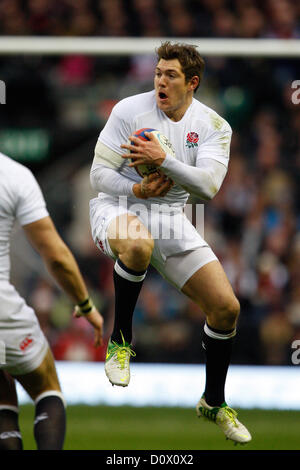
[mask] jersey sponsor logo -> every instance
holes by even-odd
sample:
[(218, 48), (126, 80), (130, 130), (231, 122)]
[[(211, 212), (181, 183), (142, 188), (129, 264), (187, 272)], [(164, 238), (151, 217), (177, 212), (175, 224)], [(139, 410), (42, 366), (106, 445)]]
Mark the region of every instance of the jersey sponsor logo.
[(25, 351), (28, 347), (29, 345), (33, 343), (33, 339), (30, 336), (32, 335), (28, 335), (28, 336), (24, 338), (24, 340), (20, 343), (20, 347), (21, 351)]
[(198, 135), (196, 132), (190, 132), (187, 134), (186, 141), (186, 147), (191, 148), (198, 147), (199, 136)]

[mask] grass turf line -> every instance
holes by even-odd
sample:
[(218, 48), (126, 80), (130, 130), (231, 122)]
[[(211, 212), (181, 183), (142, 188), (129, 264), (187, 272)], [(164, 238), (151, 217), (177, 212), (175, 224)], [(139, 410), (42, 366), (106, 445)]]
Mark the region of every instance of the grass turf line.
[[(226, 441), (222, 432), (216, 425), (197, 418), (195, 410), (182, 408), (157, 408), (153, 407), (139, 408), (126, 406), (118, 407), (75, 405), (69, 405), (67, 409), (67, 431), (64, 449), (69, 450), (229, 450), (300, 450), (299, 431), (300, 411), (262, 410), (239, 410), (239, 419), (250, 431), (253, 439), (248, 445), (235, 447), (231, 441)], [(22, 405), (20, 409), (20, 425), (25, 450), (32, 450), (36, 449), (32, 431), (34, 410), (33, 405)]]

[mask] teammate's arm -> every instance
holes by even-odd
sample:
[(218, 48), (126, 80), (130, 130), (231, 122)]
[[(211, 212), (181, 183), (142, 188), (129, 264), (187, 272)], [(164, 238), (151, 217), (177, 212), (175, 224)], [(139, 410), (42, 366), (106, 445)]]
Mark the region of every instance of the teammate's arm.
[[(77, 305), (84, 303), (88, 298), (88, 292), (76, 261), (71, 252), (59, 235), (55, 227), (51, 218), (48, 216), (41, 219), (22, 226), (25, 232), (27, 237), (33, 246), (41, 256), (49, 272), (53, 277), (62, 289), (71, 299)], [(94, 328), (95, 332), (95, 345), (97, 346), (102, 343), (103, 318), (94, 305), (90, 312), (84, 315)]]

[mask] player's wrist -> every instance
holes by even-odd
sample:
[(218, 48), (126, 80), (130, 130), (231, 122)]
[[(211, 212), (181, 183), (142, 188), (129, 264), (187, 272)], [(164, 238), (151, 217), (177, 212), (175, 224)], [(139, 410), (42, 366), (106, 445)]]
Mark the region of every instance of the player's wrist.
[(167, 153), (165, 153), (164, 157), (160, 165), (163, 168), (168, 168), (169, 164), (169, 161), (172, 165), (172, 161), (176, 160), (173, 157)]
[(94, 304), (91, 298), (89, 297), (88, 296), (85, 300), (77, 304), (75, 307), (76, 314), (82, 316), (89, 314), (93, 310), (94, 306)]
[(155, 164), (158, 166), (164, 165), (163, 164), (166, 158), (167, 154), (164, 152), (163, 152), (160, 157), (156, 160)]
[(145, 188), (143, 186), (143, 181), (140, 183), (135, 183), (132, 189), (135, 196), (136, 197), (142, 199), (147, 199), (147, 197), (145, 193)]

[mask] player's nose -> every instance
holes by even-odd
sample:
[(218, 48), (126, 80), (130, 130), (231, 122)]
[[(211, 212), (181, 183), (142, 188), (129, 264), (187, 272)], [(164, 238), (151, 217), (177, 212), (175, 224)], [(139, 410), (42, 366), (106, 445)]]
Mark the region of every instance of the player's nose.
[(158, 79), (158, 86), (161, 87), (165, 87), (166, 85), (166, 77), (162, 74)]

